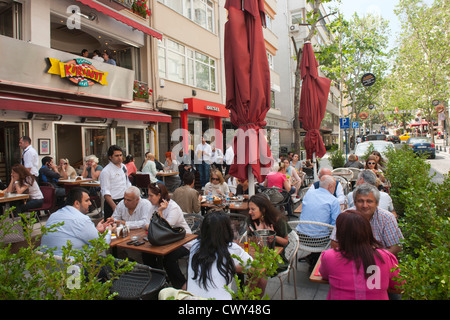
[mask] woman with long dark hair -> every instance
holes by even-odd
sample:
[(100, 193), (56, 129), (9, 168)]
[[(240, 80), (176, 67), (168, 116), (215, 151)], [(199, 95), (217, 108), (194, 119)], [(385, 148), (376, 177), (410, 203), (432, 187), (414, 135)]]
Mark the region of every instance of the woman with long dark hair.
[(231, 257), (233, 254), (238, 256), (245, 262), (252, 257), (233, 241), (233, 232), (229, 218), (225, 213), (216, 211), (206, 215), (202, 223), (200, 237), (195, 241), (191, 248), (188, 273), (187, 290), (194, 295), (206, 298), (213, 298), (217, 300), (231, 300), (231, 296), (223, 286), (231, 284), (235, 273), (242, 270), (237, 259)]
[[(277, 246), (281, 246), (285, 248), (289, 243), (288, 235), (292, 230), (288, 224), (285, 216), (276, 208), (273, 205), (266, 195), (260, 193), (252, 196), (249, 200), (249, 217), (250, 215), (249, 227), (254, 230), (267, 229), (275, 231), (276, 235), (275, 240)], [(278, 271), (285, 270), (288, 266), (289, 263), (284, 254), (284, 249), (280, 255), (283, 261), (283, 263), (278, 264)], [(248, 235), (252, 237), (253, 233), (250, 229)]]
[(39, 208), (43, 205), (44, 198), (36, 180), (35, 176), (31, 174), (27, 168), (20, 164), (16, 164), (12, 167), (11, 174), (11, 180), (9, 185), (4, 191), (12, 193), (16, 193), (20, 194), (27, 193), (29, 194), (29, 198), (24, 205), (22, 202), (14, 203), (17, 209), (17, 213), (22, 213), (29, 210)]
[(339, 248), (326, 250), (322, 254), (319, 271), (323, 279), (329, 280), (330, 286), (327, 300), (388, 300), (388, 288), (394, 289), (398, 283), (392, 279), (398, 275), (398, 270), (391, 272), (391, 269), (397, 266), (398, 262), (395, 256), (383, 248), (381, 244), (374, 238), (371, 226), (367, 218), (355, 210), (347, 210), (338, 216), (336, 222), (336, 237), (339, 244)]
[[(150, 208), (150, 221), (154, 213), (158, 214), (168, 222), (173, 227), (181, 227), (185, 229), (187, 234), (192, 232), (184, 218), (183, 212), (176, 202), (170, 199), (170, 197), (166, 187), (161, 183), (156, 183), (150, 183), (148, 190), (148, 199), (152, 205)], [(162, 257), (148, 254), (143, 254), (142, 256), (144, 263), (156, 268), (164, 268), (173, 287), (177, 289), (181, 289), (185, 286), (186, 280), (178, 265), (178, 259), (189, 254), (189, 252), (192, 242), (190, 242)]]

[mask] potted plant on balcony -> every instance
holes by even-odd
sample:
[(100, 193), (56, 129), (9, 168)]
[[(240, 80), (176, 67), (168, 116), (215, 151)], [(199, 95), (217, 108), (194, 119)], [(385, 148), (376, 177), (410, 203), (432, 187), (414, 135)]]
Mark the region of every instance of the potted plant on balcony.
[(133, 99), (139, 101), (145, 101), (149, 99), (149, 98), (152, 94), (153, 90), (148, 87), (148, 86), (144, 84), (139, 82), (140, 81), (136, 81), (134, 82), (133, 91)]
[(150, 16), (151, 12), (147, 5), (147, 0), (134, 0), (131, 8), (133, 12), (143, 17), (143, 18), (147, 18), (147, 15)]

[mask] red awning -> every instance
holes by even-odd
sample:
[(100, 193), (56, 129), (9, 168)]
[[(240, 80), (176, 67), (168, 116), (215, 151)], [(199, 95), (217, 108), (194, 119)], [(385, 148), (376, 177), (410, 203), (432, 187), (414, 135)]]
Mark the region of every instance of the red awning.
[(160, 112), (148, 110), (123, 107), (106, 107), (100, 105), (84, 104), (73, 102), (65, 102), (53, 99), (35, 99), (23, 96), (9, 95), (0, 95), (0, 109), (13, 110), (28, 112), (65, 115), (72, 115), (84, 117), (108, 118), (133, 120), (147, 122), (160, 122), (169, 123), (172, 121), (171, 116)]
[(91, 0), (76, 0), (96, 10), (117, 20), (139, 30), (156, 38), (160, 40), (162, 39), (162, 34), (158, 32), (150, 27), (143, 24), (127, 17), (123, 15), (119, 12), (108, 6), (98, 2)]

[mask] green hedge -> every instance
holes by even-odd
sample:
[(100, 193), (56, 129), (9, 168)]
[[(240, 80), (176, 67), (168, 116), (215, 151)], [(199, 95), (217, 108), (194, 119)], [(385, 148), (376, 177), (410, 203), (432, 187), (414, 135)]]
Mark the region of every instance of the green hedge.
[(417, 300), (436, 300), (449, 299), (449, 287), (450, 253), (449, 249), (450, 237), (450, 177), (446, 175), (443, 183), (434, 183), (429, 172), (431, 166), (421, 157), (415, 155), (407, 145), (398, 151), (392, 150), (387, 153), (388, 162), (386, 176), (391, 183), (391, 196), (393, 200), (395, 209), (399, 216), (399, 225), (405, 238), (402, 243), (403, 249), (399, 256), (400, 270), (402, 278), (405, 282), (403, 298)]

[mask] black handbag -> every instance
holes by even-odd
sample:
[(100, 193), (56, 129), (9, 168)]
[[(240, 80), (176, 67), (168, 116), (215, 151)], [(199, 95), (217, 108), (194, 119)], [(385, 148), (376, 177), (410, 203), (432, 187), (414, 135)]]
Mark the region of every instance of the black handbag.
[(185, 228), (179, 227), (173, 227), (163, 218), (158, 214), (160, 213), (155, 212), (152, 217), (148, 230), (148, 239), (151, 244), (157, 246), (161, 246), (169, 244), (185, 238), (186, 232)]

